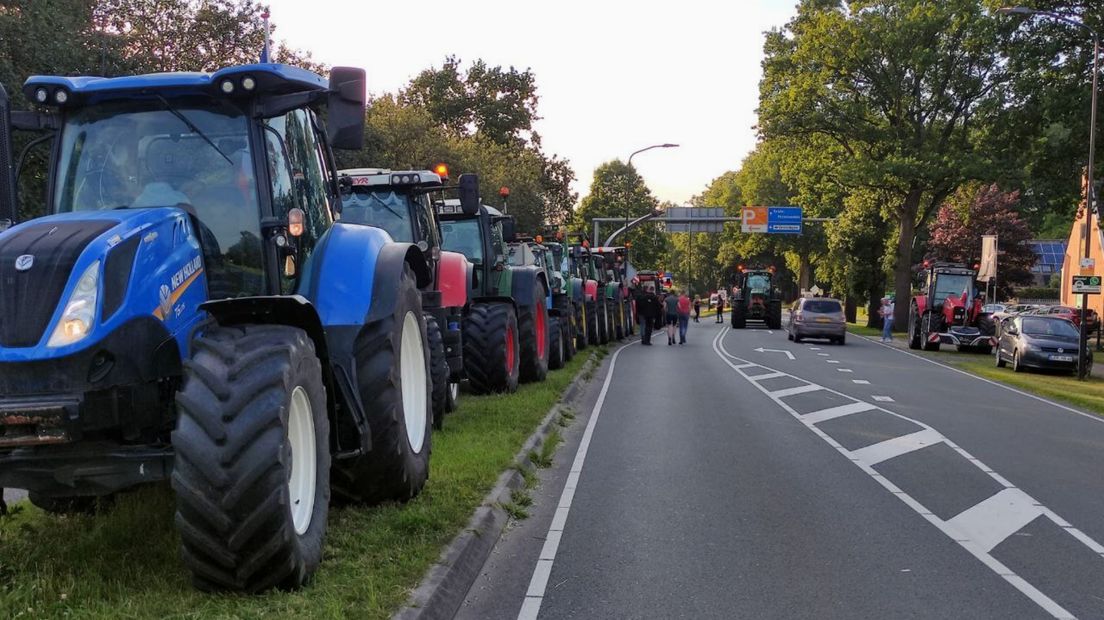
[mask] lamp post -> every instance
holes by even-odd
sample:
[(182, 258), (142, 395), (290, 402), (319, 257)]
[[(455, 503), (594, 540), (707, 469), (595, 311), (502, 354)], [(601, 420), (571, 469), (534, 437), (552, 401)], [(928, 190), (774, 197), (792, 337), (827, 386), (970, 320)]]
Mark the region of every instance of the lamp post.
[[(1095, 167), (1095, 142), (1096, 128), (1098, 63), (1100, 52), (1100, 44), (1097, 32), (1083, 23), (1060, 14), (1046, 11), (1042, 11), (1019, 6), (998, 8), (997, 12), (1004, 15), (1019, 14), (1030, 16), (1040, 15), (1084, 29), (1091, 35), (1093, 42), (1092, 83), (1087, 174), (1086, 203), (1083, 244), (1084, 242), (1084, 258), (1090, 258), (1091, 229), (1092, 215), (1096, 209), (1094, 177)], [(1077, 370), (1078, 378), (1083, 381), (1086, 377), (1086, 369), (1085, 365), (1087, 344), (1086, 321), (1086, 310), (1088, 302), (1088, 295), (1083, 293), (1080, 313), (1079, 340)]]
[[(630, 154), (627, 161), (627, 166), (631, 168), (632, 166), (632, 158), (636, 155), (652, 149), (661, 148), (676, 148), (680, 145), (671, 143), (664, 143), (662, 144), (656, 144), (637, 150)], [(626, 237), (627, 235), (627, 228), (629, 224), (629, 204), (625, 205), (624, 215), (626, 231)]]

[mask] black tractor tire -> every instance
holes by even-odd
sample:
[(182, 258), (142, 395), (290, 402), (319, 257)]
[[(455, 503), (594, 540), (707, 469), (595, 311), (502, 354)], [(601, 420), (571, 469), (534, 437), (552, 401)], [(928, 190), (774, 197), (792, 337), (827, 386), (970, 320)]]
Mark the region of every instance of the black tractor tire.
[(533, 296), (528, 306), (519, 306), (518, 317), (518, 325), (520, 340), (520, 381), (524, 383), (545, 381), (549, 367), (550, 332), (549, 325), (550, 318), (546, 304), (546, 293), (543, 283), (537, 281), (533, 288)]
[[(432, 375), (429, 345), (419, 292), (416, 286), (414, 272), (405, 266), (396, 292), (395, 307), (391, 315), (364, 326), (352, 347), (357, 367), (357, 388), (364, 406), (371, 433), (372, 449), (368, 453), (339, 461), (335, 467), (335, 485), (343, 499), (372, 504), (388, 501), (407, 502), (420, 492), (429, 476), (432, 421)], [(413, 353), (404, 360), (404, 345)], [(408, 425), (408, 417), (414, 424)]]
[(550, 317), (548, 325), (549, 341), (548, 369), (557, 370), (563, 368), (566, 362), (565, 357), (565, 344), (559, 317)]
[(622, 303), (617, 303), (613, 312), (613, 319), (615, 339), (619, 341), (624, 339), (627, 336), (624, 325), (624, 316), (623, 312), (624, 308)]
[(736, 305), (731, 308), (731, 325), (733, 329), (746, 329), (746, 316), (745, 307), (742, 305)]
[(28, 493), (28, 499), (32, 505), (50, 514), (59, 515), (90, 515), (95, 514), (111, 506), (114, 502), (115, 495), (95, 496), (62, 496), (58, 497), (40, 494), (32, 491)]
[(910, 310), (908, 324), (908, 349), (919, 350), (922, 345), (922, 339), (920, 329), (920, 319), (916, 305), (911, 305)]
[(608, 328), (609, 322), (608, 311), (603, 299), (602, 301), (596, 304), (597, 319), (596, 324), (597, 344), (604, 345), (609, 342), (609, 337)]
[(564, 355), (564, 359), (565, 363), (572, 360), (576, 353), (576, 347), (577, 339), (576, 335), (578, 328), (576, 321), (576, 316), (574, 306), (569, 303), (566, 308), (561, 314), (560, 318), (561, 328), (561, 337), (563, 341)]
[[(176, 452), (171, 480), (176, 496), (176, 525), (181, 537), (181, 557), (192, 574), (194, 585), (201, 590), (258, 592), (274, 588), (299, 588), (309, 580), (321, 561), (330, 501), (330, 438), (326, 391), (313, 342), (302, 329), (284, 325), (242, 325), (209, 328), (193, 340), (193, 357), (185, 362), (183, 384), (176, 396), (178, 419), (171, 439)], [(299, 482), (313, 486), (314, 492), (298, 498), (293, 490), (298, 455), (313, 466), (315, 475)], [(299, 501), (309, 501), (310, 510), (297, 528), (294, 515)], [(313, 448), (313, 454), (297, 455), (292, 451), (298, 437)], [(307, 417), (292, 416), (296, 409)]]
[(781, 319), (782, 315), (782, 308), (780, 302), (770, 302), (769, 309), (768, 328), (776, 330), (781, 329), (782, 321)]
[(587, 303), (585, 311), (586, 333), (586, 340), (589, 345), (597, 345), (601, 344), (600, 329), (600, 320), (601, 316), (597, 299)]
[(520, 356), (517, 318), (513, 306), (504, 302), (474, 303), (464, 320), (463, 339), (465, 368), (471, 390), (477, 394), (501, 392), (513, 393), (518, 387)]
[(584, 302), (574, 305), (574, 311), (576, 315), (575, 344), (575, 351), (585, 350), (588, 345), (588, 327), (587, 310), (589, 305)]
[(445, 416), (449, 410), (448, 405), (450, 387), (449, 377), (450, 373), (447, 361), (442, 333), (435, 318), (429, 314), (425, 314), (426, 334), (430, 355), (431, 398), (433, 418), (433, 428), (438, 430), (442, 429)]
[(928, 339), (928, 334), (937, 332), (941, 327), (941, 322), (933, 312), (925, 312), (921, 319), (922, 348), (926, 351), (939, 351), (941, 342), (930, 342)]

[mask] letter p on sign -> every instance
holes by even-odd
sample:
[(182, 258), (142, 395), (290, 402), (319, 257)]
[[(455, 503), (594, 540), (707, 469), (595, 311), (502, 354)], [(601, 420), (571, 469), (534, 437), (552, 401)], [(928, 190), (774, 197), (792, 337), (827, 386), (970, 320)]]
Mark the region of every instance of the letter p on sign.
[(768, 229), (768, 207), (744, 207), (742, 211), (742, 232), (747, 233), (766, 233)]

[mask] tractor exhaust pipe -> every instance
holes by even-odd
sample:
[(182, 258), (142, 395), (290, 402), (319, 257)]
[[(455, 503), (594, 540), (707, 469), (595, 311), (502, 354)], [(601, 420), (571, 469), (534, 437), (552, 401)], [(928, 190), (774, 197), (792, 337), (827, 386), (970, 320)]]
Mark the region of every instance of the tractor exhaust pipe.
[(4, 231), (15, 223), (17, 210), (16, 197), (16, 183), (13, 154), (10, 100), (2, 85), (0, 85), (0, 232)]

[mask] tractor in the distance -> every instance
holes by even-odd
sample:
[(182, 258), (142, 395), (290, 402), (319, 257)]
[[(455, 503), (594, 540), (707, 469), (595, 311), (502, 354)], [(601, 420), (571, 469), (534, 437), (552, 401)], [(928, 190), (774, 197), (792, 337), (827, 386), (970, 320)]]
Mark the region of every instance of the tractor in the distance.
[(565, 351), (569, 361), (577, 350), (586, 346), (584, 324), (585, 281), (572, 270), (571, 248), (563, 242), (563, 233), (556, 233), (556, 241), (550, 241), (546, 238), (542, 240), (542, 244), (547, 250), (549, 263), (555, 275), (551, 281), (553, 307), (557, 309), (561, 318), (561, 325), (565, 338)]
[(373, 226), (386, 231), (395, 241), (414, 244), (424, 253), (432, 276), (421, 289), (431, 358), (433, 421), (434, 428), (442, 428), (445, 414), (457, 408), (460, 381), (464, 378), (461, 325), (468, 295), (471, 266), (463, 254), (441, 250), (441, 241), (436, 211), (431, 202), (431, 195), (441, 197), (446, 190), (459, 190), (462, 211), (473, 214), (479, 209), (478, 179), (472, 174), (460, 175), (458, 186), (446, 186), (448, 171), (446, 166), (440, 165), (433, 170), (392, 170), (372, 168), (339, 170), (343, 205), (341, 222)]
[(574, 355), (573, 329), (573, 315), (569, 307), (565, 310), (562, 304), (556, 302), (566, 296), (561, 292), (564, 287), (562, 274), (553, 266), (554, 259), (548, 247), (543, 244), (543, 239), (540, 235), (533, 237), (518, 235), (513, 243), (509, 243), (508, 263), (513, 266), (535, 266), (543, 273), (548, 284), (546, 305), (549, 316), (548, 326), (549, 336), (549, 369), (561, 369)]
[[(152, 481), (172, 480), (183, 563), (200, 589), (250, 591), (303, 586), (322, 560), (331, 494), (367, 502), (406, 501), (419, 493), (428, 478), (431, 434), (429, 355), (420, 289), (432, 279), (425, 252), (415, 244), (398, 242), (380, 229), (337, 221), (342, 205), (333, 149), (360, 149), (364, 138), (365, 71), (335, 66), (327, 80), (302, 68), (267, 63), (231, 67), (211, 73), (168, 73), (110, 78), (49, 76), (29, 77), (22, 90), (35, 109), (12, 113), (0, 88), (0, 162), (11, 162), (10, 130), (52, 130), (46, 216), (15, 224), (0, 234), (0, 486), (28, 489), (31, 503), (54, 512), (90, 509), (97, 498)], [(0, 169), (0, 219), (17, 220), (15, 173)]]
[(773, 267), (762, 269), (749, 269), (739, 266), (729, 302), (731, 306), (731, 325), (733, 329), (744, 329), (748, 320), (762, 321), (768, 329), (781, 329), (782, 302), (780, 288), (775, 285), (776, 272)]
[(606, 298), (611, 307), (612, 329), (611, 333), (615, 339), (619, 340), (629, 336), (634, 332), (634, 325), (635, 321), (631, 294), (627, 277), (628, 269), (628, 248), (622, 246), (596, 247), (592, 252), (604, 260), (602, 267), (606, 277)]
[(604, 293), (604, 276), (601, 281), (594, 261), (588, 240), (584, 234), (576, 233), (579, 241), (569, 246), (568, 259), (569, 274), (581, 281), (583, 296), (581, 311), (581, 328), (579, 332), (581, 346), (605, 344), (608, 340), (606, 299)]
[(955, 345), (959, 352), (972, 349), (986, 354), (991, 353), (995, 343), (993, 322), (990, 316), (982, 311), (984, 303), (984, 293), (977, 288), (977, 271), (964, 264), (928, 261), (924, 261), (917, 273), (918, 292), (914, 293), (909, 307), (908, 342), (910, 349), (939, 350), (941, 344)]
[(474, 393), (514, 392), (519, 382), (544, 381), (548, 370), (549, 343), (548, 284), (544, 272), (536, 266), (513, 266), (508, 263), (508, 244), (516, 236), (514, 219), (489, 206), (481, 205), (476, 214), (466, 213), (458, 199), (447, 199), (434, 202), (440, 224), (443, 249), (463, 254), (471, 264), (471, 292), (464, 312), (462, 329), (464, 367), (469, 386)]

